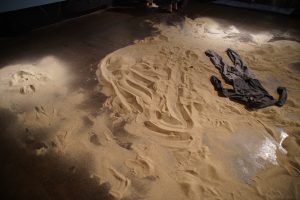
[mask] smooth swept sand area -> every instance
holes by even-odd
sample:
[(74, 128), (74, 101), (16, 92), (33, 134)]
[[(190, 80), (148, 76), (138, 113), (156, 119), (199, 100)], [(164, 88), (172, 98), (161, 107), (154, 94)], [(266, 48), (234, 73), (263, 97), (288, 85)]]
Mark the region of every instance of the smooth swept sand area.
[[(178, 15), (140, 9), (120, 8), (101, 11), (35, 31), (30, 34), (12, 38), (0, 39), (0, 128), (1, 176), (5, 199), (147, 199), (151, 200), (166, 199), (187, 199), (254, 200), (258, 199), (279, 200), (295, 200), (300, 198), (300, 40), (299, 26), (296, 19), (272, 14), (219, 6), (203, 3), (191, 2), (184, 12)], [(283, 86), (288, 89), (288, 100), (282, 108), (274, 106), (258, 110), (247, 110), (243, 105), (218, 96), (209, 80), (211, 75), (222, 77), (204, 53), (206, 49), (212, 49), (218, 52), (231, 65), (225, 51), (228, 47), (236, 50), (269, 92), (277, 99), (276, 87)]]

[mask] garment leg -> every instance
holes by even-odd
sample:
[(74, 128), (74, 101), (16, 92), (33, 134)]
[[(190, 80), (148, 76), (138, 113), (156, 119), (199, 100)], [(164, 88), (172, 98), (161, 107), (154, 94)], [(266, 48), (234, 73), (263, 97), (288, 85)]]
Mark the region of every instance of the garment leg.
[(226, 52), (229, 57), (234, 64), (235, 67), (239, 67), (242, 71), (244, 65), (243, 62), (240, 57), (238, 53), (231, 49), (227, 49), (227, 51)]
[(254, 74), (255, 73), (252, 73), (250, 69), (245, 65), (244, 64), (239, 54), (233, 50), (228, 48), (226, 52), (229, 57), (233, 63), (236, 69), (236, 70), (240, 72), (242, 76), (242, 78), (247, 79), (251, 78), (254, 79), (256, 78)]
[(238, 78), (238, 76), (234, 73), (233, 72), (234, 69), (226, 64), (223, 60), (221, 56), (220, 56), (215, 52), (211, 50), (207, 50), (205, 53), (210, 59), (211, 61), (220, 72), (225, 80), (226, 80), (226, 82), (232, 83), (234, 79)]

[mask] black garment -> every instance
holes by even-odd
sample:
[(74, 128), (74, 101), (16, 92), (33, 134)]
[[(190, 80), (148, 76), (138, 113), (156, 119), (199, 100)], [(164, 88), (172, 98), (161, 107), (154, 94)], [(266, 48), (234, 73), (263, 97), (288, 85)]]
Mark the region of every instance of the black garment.
[(231, 49), (227, 49), (227, 53), (234, 65), (234, 67), (227, 65), (217, 53), (211, 50), (207, 50), (205, 53), (210, 59), (215, 66), (220, 72), (227, 83), (233, 85), (233, 89), (224, 89), (220, 81), (217, 77), (213, 76), (211, 77), (211, 81), (215, 88), (220, 94), (230, 98), (230, 99), (238, 101), (245, 104), (248, 108), (262, 108), (274, 105), (281, 106), (286, 102), (287, 98), (287, 92), (286, 88), (282, 87), (277, 87), (277, 92), (279, 95), (279, 100), (275, 100), (263, 87), (259, 81), (257, 80), (255, 76), (247, 66), (245, 66), (239, 55)]

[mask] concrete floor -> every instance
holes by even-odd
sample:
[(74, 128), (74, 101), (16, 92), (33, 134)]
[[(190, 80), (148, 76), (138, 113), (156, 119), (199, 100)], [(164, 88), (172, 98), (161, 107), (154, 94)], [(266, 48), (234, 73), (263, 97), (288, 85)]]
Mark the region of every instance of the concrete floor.
[[(282, 38), (300, 41), (299, 36), (300, 25), (298, 19), (274, 14), (214, 5), (209, 3), (202, 3), (198, 1), (190, 1), (187, 7), (178, 14), (169, 14), (159, 11), (140, 8), (115, 8), (108, 10), (102, 10), (74, 19), (39, 29), (18, 37), (6, 38), (0, 38), (0, 68), (10, 65), (36, 61), (51, 54), (69, 65), (76, 76), (72, 83), (72, 89), (77, 90), (81, 88), (89, 92), (92, 99), (81, 108), (94, 112), (101, 107), (105, 97), (93, 91), (98, 84), (95, 72), (98, 63), (108, 53), (131, 44), (135, 41), (154, 34), (158, 31), (154, 29), (144, 20), (162, 20), (171, 26), (181, 22), (184, 15), (193, 18), (201, 16), (216, 18), (224, 26), (234, 25), (246, 31), (256, 31), (275, 30), (281, 33), (290, 33), (289, 38)], [(99, 186), (97, 180), (91, 179), (84, 168), (78, 170), (76, 174), (71, 173), (72, 165), (61, 159), (50, 155), (40, 158), (22, 152), (16, 143), (5, 136), (10, 126), (15, 123), (16, 115), (8, 110), (0, 108), (0, 127), (1, 181), (4, 181), (1, 194), (7, 197), (2, 199), (78, 199), (108, 199), (106, 184)], [(13, 126), (22, 126), (17, 124)]]

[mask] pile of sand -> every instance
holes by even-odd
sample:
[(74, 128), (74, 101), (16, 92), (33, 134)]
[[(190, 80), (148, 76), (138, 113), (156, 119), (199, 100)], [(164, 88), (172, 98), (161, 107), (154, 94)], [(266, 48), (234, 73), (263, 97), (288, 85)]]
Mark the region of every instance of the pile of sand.
[(0, 95), (0, 103), (2, 108), (12, 108), (19, 109), (19, 111), (24, 110), (24, 107), (29, 106), (33, 104), (43, 104), (56, 96), (63, 95), (66, 93), (66, 85), (71, 79), (70, 75), (67, 75), (66, 69), (64, 69), (63, 64), (54, 57), (49, 56), (44, 58), (34, 63), (26, 62), (18, 64), (6, 66), (0, 70), (0, 93), (4, 95)]
[[(121, 133), (115, 133), (119, 141), (127, 140), (130, 144), (129, 152), (135, 152), (136, 159), (124, 160), (125, 168), (119, 166), (118, 177), (122, 177), (123, 182), (122, 193), (118, 193), (118, 198), (122, 194), (140, 198), (157, 199), (260, 199), (299, 198), (297, 180), (299, 180), (299, 101), (299, 77), (287, 67), (288, 63), (299, 61), (300, 44), (288, 41), (268, 42), (272, 37), (272, 33), (260, 33), (242, 34), (236, 27), (221, 28), (213, 19), (202, 18), (194, 20), (187, 19), (179, 26), (169, 27), (162, 24), (158, 26), (161, 32), (158, 36), (147, 38), (132, 45), (116, 51), (105, 57), (101, 62), (97, 74), (104, 93), (109, 97), (105, 105), (113, 113), (111, 119)], [(273, 107), (255, 111), (248, 111), (244, 106), (218, 96), (209, 80), (211, 75), (220, 75), (203, 53), (208, 49), (214, 49), (224, 56), (224, 52), (228, 47), (237, 50), (272, 94), (276, 95), (276, 87), (282, 85), (289, 89), (289, 100), (283, 108)], [(280, 145), (285, 136), (283, 129), (292, 135), (283, 142), (284, 149)], [(142, 192), (140, 190), (141, 185), (148, 189)], [(117, 188), (112, 184), (113, 194)], [(139, 183), (128, 185), (131, 181)]]

